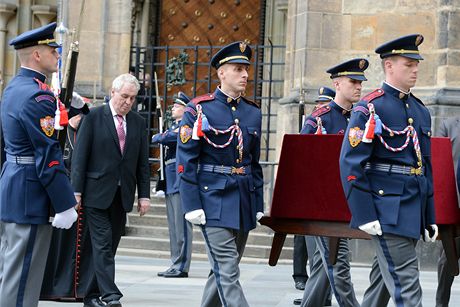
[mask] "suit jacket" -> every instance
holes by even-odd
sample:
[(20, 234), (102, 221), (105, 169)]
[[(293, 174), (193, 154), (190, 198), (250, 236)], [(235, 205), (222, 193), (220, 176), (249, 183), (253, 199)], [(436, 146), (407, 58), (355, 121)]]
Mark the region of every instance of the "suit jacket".
[(452, 145), (452, 152), (454, 164), (455, 165), (454, 169), (457, 170), (457, 164), (460, 157), (460, 117), (453, 117), (445, 119), (441, 123), (439, 129), (438, 135), (444, 137), (449, 137), (451, 141)]
[(82, 192), (82, 201), (84, 206), (102, 209), (106, 209), (111, 205), (120, 182), (122, 206), (127, 212), (132, 210), (137, 184), (138, 198), (150, 198), (150, 191), (147, 135), (145, 120), (139, 115), (131, 111), (126, 116), (127, 133), (124, 154), (120, 150), (118, 136), (109, 104), (101, 106), (93, 109), (85, 116), (80, 125), (72, 160), (72, 168), (71, 177), (75, 192)]

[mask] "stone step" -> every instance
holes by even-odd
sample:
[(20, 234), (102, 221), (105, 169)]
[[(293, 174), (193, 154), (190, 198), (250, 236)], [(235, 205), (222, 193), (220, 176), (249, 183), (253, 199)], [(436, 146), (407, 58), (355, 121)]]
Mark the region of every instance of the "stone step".
[[(169, 239), (165, 238), (150, 238), (134, 236), (123, 236), (120, 242), (120, 248), (141, 249), (147, 250), (164, 251), (169, 251)], [(244, 253), (244, 257), (251, 257), (268, 259), (270, 252), (271, 247), (269, 246), (251, 244), (247, 244)], [(204, 241), (194, 240), (192, 246), (192, 252), (202, 254), (206, 254), (205, 246)], [(292, 247), (284, 247), (281, 253), (280, 258), (287, 259), (291, 259), (293, 250)]]
[[(117, 250), (117, 256), (124, 256), (147, 257), (155, 258), (170, 259), (170, 254), (168, 250), (167, 252), (163, 251), (153, 250), (128, 248), (119, 247)], [(268, 259), (265, 258), (247, 257), (244, 254), (240, 262), (245, 263), (258, 264), (262, 264), (266, 265), (268, 263)], [(193, 261), (208, 261), (207, 255), (199, 253), (192, 253), (192, 261), (191, 270), (193, 270)], [(280, 259), (277, 264), (292, 264), (292, 259), (291, 258), (287, 259)]]
[[(168, 227), (164, 226), (156, 226), (132, 225), (126, 228), (126, 235), (129, 236), (139, 237), (154, 238), (158, 238), (169, 239), (169, 232)], [(250, 232), (248, 237), (247, 244), (254, 244), (258, 245), (271, 246), (272, 242), (273, 235), (266, 230), (262, 230), (258, 231), (254, 230)], [(193, 227), (193, 242), (198, 241), (203, 241), (201, 230), (197, 227)], [(293, 247), (293, 240), (288, 238), (285, 242), (284, 247)], [(265, 226), (260, 226), (255, 229), (264, 227)]]

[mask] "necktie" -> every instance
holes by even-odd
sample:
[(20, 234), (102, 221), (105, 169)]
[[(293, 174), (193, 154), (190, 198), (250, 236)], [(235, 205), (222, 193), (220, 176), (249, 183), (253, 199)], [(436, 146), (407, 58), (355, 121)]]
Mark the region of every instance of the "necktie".
[(117, 121), (118, 119), (117, 131), (121, 153), (125, 152), (124, 151), (124, 149), (126, 137), (125, 131), (123, 125), (123, 116), (119, 115), (116, 115)]

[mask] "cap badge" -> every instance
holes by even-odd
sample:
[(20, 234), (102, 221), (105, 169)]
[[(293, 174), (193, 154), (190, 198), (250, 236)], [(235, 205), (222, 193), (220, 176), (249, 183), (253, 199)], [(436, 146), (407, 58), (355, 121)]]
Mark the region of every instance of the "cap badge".
[(324, 87), (321, 87), (319, 90), (319, 94), (322, 95), (324, 92)]
[(422, 35), (418, 35), (416, 38), (415, 42), (415, 46), (419, 46), (421, 43), (423, 39)]
[(359, 67), (361, 70), (365, 67), (366, 61), (363, 59), (359, 61)]
[(247, 46), (245, 42), (241, 42), (239, 45), (239, 50), (240, 48), (241, 53), (244, 53), (245, 49), (246, 51), (246, 46)]

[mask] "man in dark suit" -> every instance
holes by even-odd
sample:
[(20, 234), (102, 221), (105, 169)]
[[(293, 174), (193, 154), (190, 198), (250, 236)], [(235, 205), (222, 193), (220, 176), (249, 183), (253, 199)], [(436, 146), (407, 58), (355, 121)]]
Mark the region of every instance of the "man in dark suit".
[(114, 281), (115, 269), (114, 258), (121, 235), (121, 227), (125, 224), (126, 212), (132, 211), (136, 188), (138, 192), (138, 211), (141, 216), (148, 211), (150, 204), (149, 199), (150, 193), (147, 134), (145, 121), (139, 114), (130, 111), (140, 87), (137, 79), (128, 73), (119, 76), (113, 81), (110, 100), (108, 104), (93, 109), (84, 119), (81, 124), (72, 161), (72, 169), (71, 176), (77, 199), (86, 210), (87, 218), (92, 245), (95, 275), (86, 293), (84, 301), (86, 307), (105, 306), (101, 301), (107, 302), (107, 306), (121, 306), (120, 299), (122, 295)]
[[(451, 293), (451, 287), (454, 281), (454, 277), (449, 270), (446, 255), (443, 248), (441, 246), (440, 257), (438, 260), (438, 285), (436, 293), (436, 307), (448, 307)], [(454, 169), (457, 173), (457, 179), (459, 174), (457, 169), (460, 156), (460, 117), (456, 116), (443, 120), (439, 128), (438, 135), (442, 137), (449, 137), (452, 145), (452, 152), (454, 164)]]

